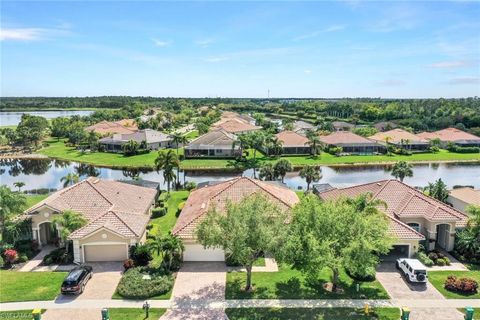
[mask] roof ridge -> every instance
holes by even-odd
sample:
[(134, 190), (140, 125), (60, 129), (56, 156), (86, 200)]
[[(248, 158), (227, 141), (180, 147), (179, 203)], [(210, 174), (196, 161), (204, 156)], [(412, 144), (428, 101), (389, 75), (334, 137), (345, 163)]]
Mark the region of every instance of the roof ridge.
[(425, 237), (425, 236), (411, 227), (407, 224), (398, 219), (395, 218), (395, 217), (388, 215), (386, 215), (387, 217), (391, 219), (410, 230), (411, 231), (412, 231), (423, 238)]
[[(95, 185), (95, 184), (89, 181), (90, 178), (94, 178), (92, 177), (89, 177), (83, 181), (87, 181), (88, 184), (102, 197), (109, 203), (110, 203), (111, 207), (109, 210), (113, 209), (114, 205), (103, 193), (99, 190), (98, 189)], [(101, 181), (100, 178), (99, 181)], [(106, 182), (105, 179), (104, 182)]]
[(243, 177), (241, 178), (245, 178), (252, 182), (263, 190), (271, 195), (278, 200), (284, 203), (287, 207), (292, 208), (292, 206), (282, 199), (275, 194), (271, 192), (263, 186), (260, 183), (259, 185), (260, 180), (256, 180), (248, 177)]
[(111, 210), (107, 211), (107, 213), (111, 212), (112, 213), (129, 229), (134, 235), (139, 236), (139, 234), (137, 234), (123, 219), (114, 211)]

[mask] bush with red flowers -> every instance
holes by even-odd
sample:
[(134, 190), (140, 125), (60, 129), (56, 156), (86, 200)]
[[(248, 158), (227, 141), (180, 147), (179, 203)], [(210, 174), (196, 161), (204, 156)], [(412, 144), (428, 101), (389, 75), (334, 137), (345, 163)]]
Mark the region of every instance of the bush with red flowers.
[(134, 267), (135, 265), (134, 266), (134, 261), (131, 259), (127, 259), (123, 261), (123, 266), (125, 270), (125, 271), (129, 269)]
[(478, 287), (479, 287), (478, 282), (473, 279), (469, 278), (458, 278), (455, 276), (449, 276), (446, 280), (444, 286), (447, 290), (459, 293), (468, 294), (473, 294), (477, 293)]
[(8, 249), (4, 251), (4, 255), (5, 259), (8, 264), (12, 264), (16, 262), (18, 259), (18, 252), (14, 249)]

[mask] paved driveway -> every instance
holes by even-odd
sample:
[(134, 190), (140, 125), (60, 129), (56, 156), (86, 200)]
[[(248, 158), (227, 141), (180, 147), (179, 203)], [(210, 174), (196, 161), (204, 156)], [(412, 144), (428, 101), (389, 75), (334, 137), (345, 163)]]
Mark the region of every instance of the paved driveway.
[(172, 295), (173, 308), (168, 311), (161, 319), (163, 320), (198, 319), (218, 319), (218, 320), (226, 318), (223, 310), (219, 309), (213, 309), (197, 308), (194, 302), (202, 300), (213, 300), (219, 302), (225, 301), (226, 270), (227, 270), (225, 263), (215, 262), (185, 262), (177, 275)]
[[(89, 263), (93, 268), (93, 277), (89, 280), (83, 293), (77, 296), (67, 296), (61, 295), (55, 300), (60, 303), (75, 300), (111, 299), (111, 298), (115, 291), (121, 276), (123, 269), (122, 263), (118, 262), (99, 262), (97, 263)], [(101, 319), (101, 309), (97, 309), (84, 309), (80, 310), (68, 309), (48, 309), (42, 317), (43, 320), (56, 320), (60, 319), (79, 320), (84, 320)]]

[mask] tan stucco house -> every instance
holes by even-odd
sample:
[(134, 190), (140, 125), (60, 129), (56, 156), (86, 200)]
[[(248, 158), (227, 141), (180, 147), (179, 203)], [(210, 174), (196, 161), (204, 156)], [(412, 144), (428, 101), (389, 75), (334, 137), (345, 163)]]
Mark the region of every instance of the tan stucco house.
[(53, 242), (58, 238), (59, 226), (52, 227), (52, 218), (67, 210), (71, 210), (82, 214), (88, 222), (85, 226), (73, 232), (68, 238), (73, 241), (74, 261), (78, 263), (98, 261), (121, 261), (128, 258), (128, 249), (132, 245), (146, 241), (146, 226), (150, 218), (151, 209), (157, 196), (157, 190), (133, 185), (116, 181), (102, 180), (94, 176), (68, 187), (56, 192), (34, 206), (25, 211), (25, 217), (31, 218), (33, 238), (42, 246)]
[(196, 240), (195, 232), (198, 225), (205, 217), (208, 211), (214, 207), (220, 211), (224, 209), (228, 201), (237, 202), (255, 193), (264, 195), (268, 199), (277, 204), (279, 208), (287, 210), (300, 201), (295, 192), (285, 187), (273, 182), (267, 182), (245, 177), (239, 177), (223, 182), (210, 184), (196, 189), (191, 192), (180, 214), (172, 233), (181, 238), (185, 246), (184, 257), (184, 261), (225, 261), (225, 254), (223, 250), (219, 248), (205, 248), (200, 244)]
[(425, 195), (421, 192), (397, 180), (383, 180), (375, 182), (344, 188), (327, 190), (318, 194), (320, 198), (326, 200), (335, 199), (341, 197), (355, 197), (364, 193), (371, 193), (374, 199), (382, 200), (387, 206), (386, 210), (383, 206), (378, 207), (388, 216), (390, 223), (390, 233), (398, 239), (390, 255), (411, 257), (418, 249), (421, 240), (425, 240), (429, 250), (438, 247), (447, 251), (453, 250), (456, 229), (465, 227), (468, 217), (463, 213), (437, 200)]
[(449, 195), (446, 201), (451, 204), (454, 208), (466, 214), (467, 207), (471, 205), (476, 206), (480, 206), (480, 189), (475, 189), (468, 187), (461, 188), (457, 188), (449, 191)]

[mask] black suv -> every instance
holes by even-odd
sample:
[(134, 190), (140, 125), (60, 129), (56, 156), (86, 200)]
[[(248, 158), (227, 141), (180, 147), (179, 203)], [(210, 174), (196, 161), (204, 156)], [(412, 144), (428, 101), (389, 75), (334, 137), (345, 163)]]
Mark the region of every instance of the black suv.
[(90, 280), (93, 274), (91, 266), (80, 266), (71, 270), (64, 280), (62, 284), (61, 290), (62, 294), (81, 294), (84, 290), (86, 284), (88, 280)]

